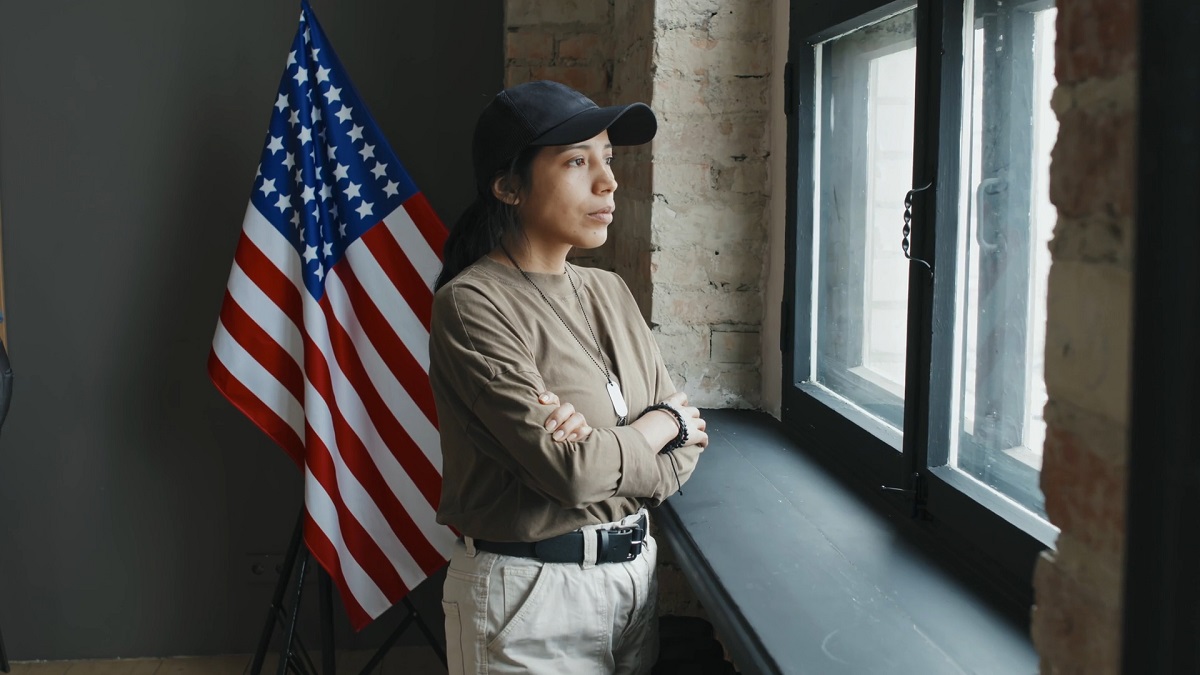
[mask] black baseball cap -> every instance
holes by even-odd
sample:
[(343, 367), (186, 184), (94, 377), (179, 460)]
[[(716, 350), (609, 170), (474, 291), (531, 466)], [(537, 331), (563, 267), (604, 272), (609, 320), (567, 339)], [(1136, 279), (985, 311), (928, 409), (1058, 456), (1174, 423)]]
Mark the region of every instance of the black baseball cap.
[(520, 84), (499, 92), (483, 111), (476, 124), (473, 141), (473, 160), (477, 188), (482, 194), (487, 192), (495, 175), (504, 170), (517, 155), (528, 146), (566, 145), (587, 140), (608, 129), (610, 142), (616, 146), (639, 145), (650, 141), (656, 133), (657, 121), (653, 111), (644, 102), (618, 106), (600, 107), (585, 95), (561, 83), (543, 80)]

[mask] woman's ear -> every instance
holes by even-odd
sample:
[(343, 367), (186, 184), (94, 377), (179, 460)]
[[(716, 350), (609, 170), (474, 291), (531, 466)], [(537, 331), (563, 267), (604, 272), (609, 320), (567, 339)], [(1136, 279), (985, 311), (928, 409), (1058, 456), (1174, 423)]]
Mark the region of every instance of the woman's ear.
[(492, 190), (495, 197), (500, 201), (511, 206), (517, 206), (519, 203), (519, 195), (518, 190), (513, 187), (507, 177), (503, 175), (499, 175), (494, 180), (492, 184)]

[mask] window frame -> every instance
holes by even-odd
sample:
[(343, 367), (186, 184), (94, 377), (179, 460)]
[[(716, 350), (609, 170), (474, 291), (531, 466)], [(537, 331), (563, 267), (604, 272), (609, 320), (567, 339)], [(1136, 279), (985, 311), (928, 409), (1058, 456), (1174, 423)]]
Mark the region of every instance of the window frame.
[[(787, 68), (785, 72), (787, 216), (781, 343), (783, 362), (781, 419), (787, 429), (815, 454), (839, 465), (867, 492), (885, 496), (899, 511), (908, 513), (992, 589), (1025, 606), (1032, 604), (1032, 576), (1036, 556), (1055, 541), (1056, 528), (948, 465), (949, 447), (929, 439), (949, 438), (952, 411), (954, 326), (934, 326), (934, 316), (953, 316), (957, 267), (959, 201), (965, 0), (846, 0), (836, 4), (791, 3)], [(913, 193), (910, 255), (931, 264), (934, 275), (921, 263), (910, 263), (903, 432), (900, 453), (894, 449), (896, 431), (804, 379), (812, 370), (810, 343), (813, 328), (814, 150), (816, 142), (815, 45), (916, 6), (916, 67), (912, 187), (931, 186)], [(896, 230), (899, 235), (904, 195), (896, 195)]]

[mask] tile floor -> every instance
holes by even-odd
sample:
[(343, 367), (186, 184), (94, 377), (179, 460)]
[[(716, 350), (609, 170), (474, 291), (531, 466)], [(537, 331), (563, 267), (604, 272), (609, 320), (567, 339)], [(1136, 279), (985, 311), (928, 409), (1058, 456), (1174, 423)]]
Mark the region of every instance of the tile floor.
[[(250, 672), (252, 654), (202, 657), (187, 657), (156, 659), (83, 660), (71, 661), (11, 662), (11, 675), (244, 675)], [(396, 646), (388, 653), (381, 664), (371, 675), (445, 675), (446, 671), (432, 651), (426, 647), (412, 647)], [(347, 651), (337, 653), (335, 661), (337, 673), (341, 675), (357, 675), (374, 654), (370, 651)], [(261, 675), (276, 675), (277, 657), (270, 655), (264, 665)], [(319, 655), (313, 655), (314, 660), (320, 670)]]

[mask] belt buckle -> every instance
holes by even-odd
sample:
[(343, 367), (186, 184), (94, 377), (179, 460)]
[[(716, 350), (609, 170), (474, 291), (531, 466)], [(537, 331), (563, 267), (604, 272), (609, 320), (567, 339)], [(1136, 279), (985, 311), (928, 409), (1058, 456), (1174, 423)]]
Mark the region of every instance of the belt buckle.
[(631, 528), (627, 528), (617, 531), (623, 534), (630, 534), (630, 542), (629, 551), (623, 561), (630, 561), (636, 558), (641, 553), (645, 535), (645, 531), (640, 524), (636, 524)]

